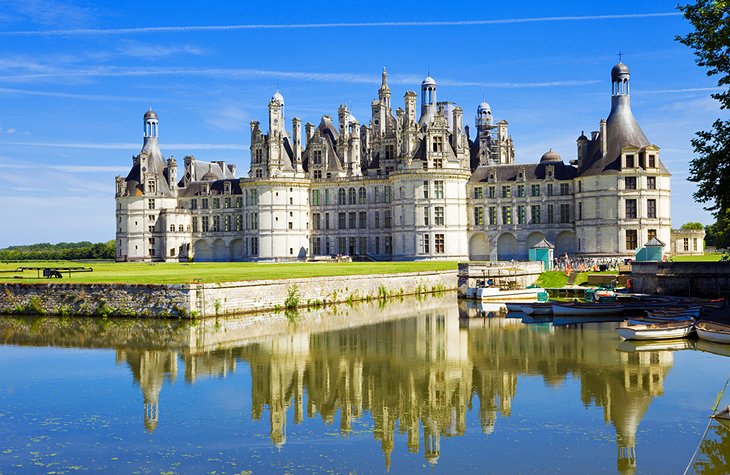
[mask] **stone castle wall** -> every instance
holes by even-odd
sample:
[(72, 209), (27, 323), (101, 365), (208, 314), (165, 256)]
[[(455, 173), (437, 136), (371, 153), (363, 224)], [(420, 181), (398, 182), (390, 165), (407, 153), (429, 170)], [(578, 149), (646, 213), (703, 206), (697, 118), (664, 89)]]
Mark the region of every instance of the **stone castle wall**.
[(214, 284), (141, 285), (125, 284), (67, 284), (45, 283), (41, 284), (13, 283), (0, 284), (0, 313), (11, 314), (54, 315), (60, 316), (81, 315), (135, 317), (202, 317), (282, 309), (288, 305), (300, 307), (334, 303), (386, 298), (394, 296), (430, 293), (456, 289), (456, 271), (349, 276), (234, 282)]
[(714, 298), (723, 297), (730, 298), (730, 262), (634, 262), (632, 266), (631, 279), (631, 290), (638, 293), (646, 293), (666, 295)]

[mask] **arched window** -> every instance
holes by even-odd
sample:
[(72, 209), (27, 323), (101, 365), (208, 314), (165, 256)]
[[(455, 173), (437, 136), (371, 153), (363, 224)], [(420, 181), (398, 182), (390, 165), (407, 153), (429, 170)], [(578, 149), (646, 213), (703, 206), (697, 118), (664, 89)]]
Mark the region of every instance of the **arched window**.
[(338, 204), (341, 205), (345, 205), (346, 203), (346, 192), (344, 188), (340, 188), (338, 191)]
[(184, 232), (184, 225), (180, 224), (178, 227), (178, 232), (180, 232), (180, 233)]
[(355, 188), (349, 188), (348, 193), (348, 203), (352, 205), (355, 204), (356, 204), (356, 192)]
[(361, 204), (366, 204), (367, 202), (367, 196), (365, 187), (360, 187), (358, 191), (358, 203)]

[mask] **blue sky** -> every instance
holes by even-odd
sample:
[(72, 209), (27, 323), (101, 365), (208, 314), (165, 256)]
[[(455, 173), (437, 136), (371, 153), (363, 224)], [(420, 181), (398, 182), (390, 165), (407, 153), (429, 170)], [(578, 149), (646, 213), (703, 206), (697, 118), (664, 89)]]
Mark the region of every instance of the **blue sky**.
[(285, 97), (287, 121), (296, 116), (316, 124), (322, 114), (336, 115), (338, 105), (347, 102), (360, 122), (367, 122), (383, 66), (388, 67), (394, 106), (402, 105), (404, 91), (417, 90), (429, 68), (438, 85), (438, 99), (459, 103), (470, 126), (478, 103), (485, 97), (497, 120), (507, 119), (515, 144), (517, 162), (534, 162), (551, 147), (567, 160), (575, 158), (575, 140), (581, 132), (594, 130), (610, 110), (610, 71), (621, 50), (632, 74), (632, 109), (648, 138), (662, 148), (661, 157), (672, 173), (672, 217), (675, 228), (687, 221), (714, 222), (691, 197), (696, 185), (686, 181), (694, 131), (708, 128), (721, 113), (710, 95), (717, 83), (695, 64), (692, 52), (673, 38), (690, 30), (686, 21), (675, 12), (675, 1), (631, 2), (418, 2), (199, 2), (65, 2), (48, 0), (0, 1), (0, 226), (0, 247), (24, 243), (85, 240), (104, 241), (114, 238), (114, 175), (125, 175), (142, 142), (142, 116), (150, 105), (159, 113), (162, 154), (237, 163), (240, 175), (248, 171), (249, 121), (266, 122), (267, 102), (277, 87)]

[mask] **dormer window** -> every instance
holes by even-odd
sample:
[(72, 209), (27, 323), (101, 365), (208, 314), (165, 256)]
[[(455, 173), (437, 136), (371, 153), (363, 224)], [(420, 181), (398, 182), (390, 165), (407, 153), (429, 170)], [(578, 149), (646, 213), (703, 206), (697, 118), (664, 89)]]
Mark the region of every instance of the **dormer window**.
[(227, 181), (225, 182), (224, 183), (224, 194), (230, 195), (231, 193), (231, 183)]
[(656, 168), (656, 156), (652, 154), (648, 156), (648, 168)]
[(210, 194), (210, 187), (209, 183), (204, 183), (202, 187), (202, 194), (206, 195)]
[(546, 178), (548, 179), (552, 179), (554, 176), (554, 167), (552, 166), (547, 166), (546, 169)]
[(257, 164), (261, 164), (263, 160), (263, 150), (259, 148), (255, 150), (255, 154), (254, 163)]
[(432, 151), (435, 152), (442, 152), (443, 150), (443, 137), (439, 136), (435, 136), (434, 138), (433, 136)]
[(629, 154), (627, 155), (626, 156), (625, 162), (626, 164), (626, 168), (634, 168), (635, 166), (635, 157), (633, 154)]
[(321, 165), (322, 163), (322, 150), (314, 150), (313, 153), (313, 165)]
[(153, 180), (149, 180), (147, 183), (147, 192), (152, 194), (153, 193), (157, 192), (156, 191), (155, 181)]

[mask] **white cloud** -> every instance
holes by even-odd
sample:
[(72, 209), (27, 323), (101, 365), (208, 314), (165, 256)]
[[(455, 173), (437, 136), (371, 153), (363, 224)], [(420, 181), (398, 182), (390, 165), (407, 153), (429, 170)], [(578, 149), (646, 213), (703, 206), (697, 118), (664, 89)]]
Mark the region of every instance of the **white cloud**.
[(87, 100), (112, 101), (120, 101), (124, 102), (129, 101), (143, 101), (143, 98), (117, 95), (101, 95), (89, 94), (71, 93), (52, 91), (35, 90), (11, 88), (4, 88), (0, 87), (0, 94), (5, 94), (16, 95), (16, 94), (47, 97), (52, 97)]
[(117, 51), (121, 54), (133, 57), (149, 59), (157, 59), (170, 56), (182, 54), (195, 55), (199, 55), (203, 54), (203, 49), (195, 46), (186, 44), (166, 45), (146, 43), (134, 41), (126, 41), (117, 46)]
[(627, 19), (642, 19), (677, 16), (682, 14), (676, 12), (664, 12), (660, 13), (640, 13), (605, 15), (565, 16), (477, 20), (437, 21), (403, 21), (381, 22), (347, 22), (325, 23), (279, 24), (249, 24), (198, 26), (179, 26), (103, 29), (70, 29), (23, 31), (10, 31), (0, 32), (0, 36), (72, 36), (95, 35), (120, 35), (154, 33), (182, 33), (216, 31), (274, 29), (313, 29), (346, 28), (397, 27), (475, 26), (528, 23), (585, 21)]
[[(141, 147), (139, 143), (92, 143), (70, 142), (32, 142), (10, 141), (1, 141), (0, 145), (12, 145), (38, 147), (53, 148), (85, 149), (100, 150), (137, 150)], [(162, 150), (248, 150), (248, 144), (220, 144), (198, 143), (172, 143), (170, 144), (161, 144)]]

